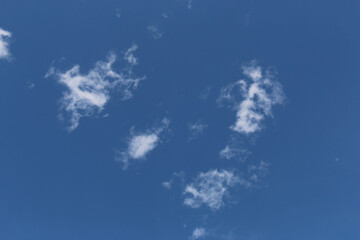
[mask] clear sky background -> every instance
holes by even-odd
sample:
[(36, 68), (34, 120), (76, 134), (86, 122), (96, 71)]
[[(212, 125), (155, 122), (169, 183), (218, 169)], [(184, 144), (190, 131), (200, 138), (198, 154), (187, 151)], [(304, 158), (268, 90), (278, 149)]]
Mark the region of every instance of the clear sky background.
[(360, 167), (359, 126), (360, 2), (355, 0), (334, 1), (256, 0), (159, 0), (155, 1), (135, 0), (70, 0), (57, 1), (0, 0), (0, 156), (0, 240), (170, 240), (198, 239), (221, 240), (317, 240), (360, 239)]

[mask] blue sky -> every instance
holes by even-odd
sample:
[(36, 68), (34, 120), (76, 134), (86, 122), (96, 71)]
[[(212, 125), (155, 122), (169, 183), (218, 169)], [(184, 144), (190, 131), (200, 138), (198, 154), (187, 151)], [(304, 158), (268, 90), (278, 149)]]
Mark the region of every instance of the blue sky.
[(100, 1), (80, 0), (48, 1), (2, 0), (0, 7), (0, 106), (2, 110), (0, 121), (0, 240), (87, 240), (202, 239), (217, 240), (360, 239), (360, 192), (359, 131), (360, 113), (358, 107), (360, 87), (358, 69), (360, 62), (359, 2), (354, 0), (343, 1), (219, 0)]

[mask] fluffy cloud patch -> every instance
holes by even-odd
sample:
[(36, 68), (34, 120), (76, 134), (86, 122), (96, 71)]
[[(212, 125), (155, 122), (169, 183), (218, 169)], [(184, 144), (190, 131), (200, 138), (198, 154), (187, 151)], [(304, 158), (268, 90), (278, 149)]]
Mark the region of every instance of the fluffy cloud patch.
[(11, 55), (9, 49), (9, 39), (10, 39), (12, 34), (9, 32), (5, 30), (0, 28), (0, 59), (8, 59)]
[(133, 66), (137, 64), (137, 60), (132, 53), (138, 48), (134, 45), (128, 50), (127, 50), (124, 57), (128, 63), (124, 71), (117, 72), (112, 68), (116, 60), (116, 55), (111, 52), (105, 61), (98, 61), (92, 69), (91, 68), (87, 74), (80, 73), (80, 66), (76, 65), (67, 71), (62, 72), (51, 67), (45, 77), (55, 76), (59, 83), (66, 87), (66, 91), (63, 93), (63, 97), (60, 101), (61, 105), (61, 118), (69, 118), (70, 126), (67, 128), (71, 131), (77, 128), (81, 118), (91, 116), (102, 111), (109, 100), (112, 92), (115, 91), (120, 92), (123, 101), (132, 97), (132, 93), (137, 87), (139, 82), (145, 78), (134, 77), (132, 71)]
[[(272, 116), (272, 107), (277, 104), (282, 104), (284, 97), (281, 84), (274, 79), (272, 75), (268, 72), (263, 73), (262, 68), (255, 63), (257, 62), (252, 62), (248, 65), (242, 66), (243, 73), (247, 78), (247, 80), (241, 80), (231, 84), (223, 88), (218, 103), (229, 102), (235, 105), (234, 109), (236, 110), (236, 121), (231, 127), (231, 129), (239, 133), (246, 134), (250, 134), (259, 131), (262, 127), (262, 121), (266, 118), (264, 117)], [(241, 100), (236, 99), (240, 94)]]
[(195, 228), (193, 231), (192, 236), (189, 238), (192, 240), (200, 239), (205, 237), (207, 234), (206, 229), (204, 228)]
[(161, 126), (152, 128), (148, 130), (143, 133), (133, 134), (131, 136), (128, 140), (126, 149), (122, 151), (117, 152), (116, 160), (123, 163), (123, 170), (127, 169), (131, 161), (135, 161), (144, 160), (148, 154), (156, 148), (161, 141), (161, 136), (168, 128), (170, 121), (166, 118), (164, 118), (161, 123)]
[(209, 207), (213, 210), (217, 210), (224, 205), (224, 198), (228, 193), (229, 188), (241, 183), (241, 179), (231, 171), (223, 170), (211, 170), (204, 173), (203, 172), (199, 174), (193, 183), (186, 185), (184, 193), (186, 196), (184, 203), (186, 205), (193, 208), (198, 208), (203, 205), (207, 205)]

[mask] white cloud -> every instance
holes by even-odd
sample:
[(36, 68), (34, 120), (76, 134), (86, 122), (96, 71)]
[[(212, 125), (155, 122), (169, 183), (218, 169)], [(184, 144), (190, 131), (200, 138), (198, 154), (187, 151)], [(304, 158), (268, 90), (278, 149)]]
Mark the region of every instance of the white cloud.
[(10, 39), (12, 34), (9, 32), (1, 28), (0, 29), (0, 59), (9, 59), (11, 55), (9, 49), (9, 39)]
[(161, 38), (163, 34), (158, 28), (157, 26), (151, 25), (149, 26), (148, 27), (148, 31), (153, 39), (157, 40)]
[(134, 56), (134, 52), (138, 49), (138, 46), (135, 44), (134, 44), (125, 52), (124, 56), (124, 60), (126, 60), (130, 65), (131, 63), (131, 66), (137, 65), (138, 63), (138, 59)]
[(161, 126), (152, 128), (153, 129), (148, 130), (143, 133), (136, 134), (132, 134), (127, 143), (127, 148), (123, 151), (118, 151), (117, 153), (116, 160), (123, 163), (123, 170), (127, 169), (131, 161), (138, 160), (144, 160), (149, 153), (156, 148), (161, 141), (161, 136), (168, 128), (170, 121), (166, 118), (164, 118), (161, 123)]
[(229, 194), (229, 189), (237, 186), (241, 186), (246, 189), (256, 188), (268, 172), (269, 164), (263, 161), (258, 165), (250, 165), (247, 172), (243, 173), (235, 173), (234, 171), (222, 170), (211, 170), (207, 172), (202, 172), (197, 176), (193, 182), (185, 186), (184, 192), (185, 196), (184, 204), (192, 208), (198, 208), (204, 205), (215, 211), (219, 209), (225, 205), (225, 199)]
[(201, 136), (206, 128), (209, 126), (203, 123), (199, 120), (197, 122), (191, 123), (188, 126), (189, 132), (190, 130), (191, 136), (190, 135), (189, 140), (193, 140)]
[[(272, 116), (272, 109), (273, 105), (280, 104), (284, 101), (284, 96), (281, 85), (280, 83), (273, 79), (268, 71), (264, 76), (261, 67), (256, 65), (254, 61), (249, 64), (242, 67), (243, 73), (248, 79), (248, 81), (244, 80), (240, 80), (225, 87), (221, 90), (221, 94), (218, 102), (221, 104), (225, 102), (235, 103), (236, 117), (236, 121), (230, 128), (238, 133), (249, 134), (259, 131), (262, 127), (262, 122), (266, 116)], [(240, 102), (236, 99), (240, 92), (242, 98)]]
[(129, 144), (128, 152), (129, 156), (130, 157), (135, 159), (144, 158), (147, 153), (153, 150), (156, 146), (159, 140), (159, 137), (155, 134), (152, 134), (148, 135), (144, 135), (134, 136), (131, 140)]
[(206, 229), (204, 228), (195, 228), (193, 231), (192, 236), (189, 238), (192, 240), (201, 239), (199, 238), (204, 238), (207, 234)]
[(198, 208), (204, 204), (211, 208), (212, 210), (216, 210), (220, 208), (224, 205), (224, 198), (227, 193), (229, 188), (241, 183), (241, 179), (231, 171), (223, 170), (211, 170), (204, 173), (202, 172), (198, 175), (194, 182), (186, 186), (184, 193), (186, 197), (184, 201), (184, 204), (193, 208)]
[(126, 51), (125, 55), (129, 65), (125, 71), (117, 72), (113, 69), (113, 65), (116, 60), (116, 55), (111, 52), (105, 61), (98, 61), (92, 69), (91, 68), (87, 74), (80, 74), (80, 65), (76, 65), (69, 70), (62, 72), (56, 69), (52, 66), (44, 77), (55, 76), (60, 84), (64, 85), (67, 89), (63, 94), (61, 101), (61, 118), (68, 117), (69, 119), (70, 125), (68, 129), (71, 131), (77, 128), (82, 117), (91, 116), (102, 111), (110, 98), (111, 92), (116, 90), (120, 92), (123, 100), (128, 99), (132, 97), (132, 92), (137, 88), (139, 81), (145, 78), (134, 78), (132, 72), (132, 67), (137, 64), (137, 60), (133, 55), (133, 51), (135, 51), (137, 46), (133, 47)]

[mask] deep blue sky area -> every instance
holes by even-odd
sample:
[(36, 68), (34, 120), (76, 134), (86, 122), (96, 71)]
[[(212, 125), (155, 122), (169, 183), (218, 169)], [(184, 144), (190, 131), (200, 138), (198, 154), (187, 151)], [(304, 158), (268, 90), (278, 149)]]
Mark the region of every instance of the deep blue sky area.
[[(116, 0), (62, 0), (0, 0), (0, 240), (283, 240), (360, 240), (360, 127), (360, 72), (360, 2), (355, 0), (334, 1), (254, 0)], [(259, 114), (261, 120), (252, 120), (239, 117), (241, 111)], [(112, 54), (117, 57), (110, 71), (105, 66)], [(80, 72), (64, 75), (77, 64)], [(246, 70), (263, 74), (258, 78), (246, 74)], [(2, 42), (9, 53), (1, 58)], [(79, 78), (83, 85), (77, 90), (74, 85)], [(255, 122), (256, 130), (245, 128)], [(133, 95), (126, 99), (126, 88)], [(258, 91), (251, 97), (251, 87)], [(247, 101), (255, 105), (243, 107)], [(235, 128), (235, 123), (242, 124), (240, 128)]]

